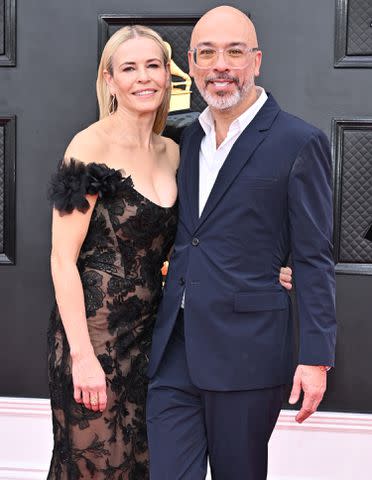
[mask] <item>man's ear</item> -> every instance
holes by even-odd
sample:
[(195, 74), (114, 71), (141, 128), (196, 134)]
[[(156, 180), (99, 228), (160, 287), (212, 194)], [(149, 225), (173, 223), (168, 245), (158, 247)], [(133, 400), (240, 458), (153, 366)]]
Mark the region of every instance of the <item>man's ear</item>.
[(260, 69), (262, 61), (262, 51), (259, 50), (256, 54), (255, 59), (255, 69), (254, 73), (255, 77), (258, 77), (260, 74)]
[(192, 77), (194, 77), (194, 70), (193, 53), (190, 51), (188, 51), (188, 57), (189, 71), (189, 75)]

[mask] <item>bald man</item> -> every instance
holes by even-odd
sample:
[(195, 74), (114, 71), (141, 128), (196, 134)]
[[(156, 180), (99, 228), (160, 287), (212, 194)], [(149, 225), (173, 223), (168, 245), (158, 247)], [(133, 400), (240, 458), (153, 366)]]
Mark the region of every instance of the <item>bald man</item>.
[[(187, 129), (181, 141), (181, 162), (178, 174), (179, 200), (179, 224), (163, 298), (155, 327), (149, 371), (150, 380), (147, 411), (151, 480), (203, 480), (209, 456), (213, 480), (265, 480), (267, 475), (267, 445), (282, 405), (284, 385), (292, 383), (290, 403), (296, 403), (302, 390), (305, 396), (296, 418), (301, 423), (318, 408), (326, 387), (326, 371), (334, 362), (335, 336), (335, 282), (331, 240), (332, 230), (331, 159), (328, 140), (320, 130), (281, 110), (271, 94), (254, 84), (259, 74), (262, 57), (253, 23), (238, 9), (223, 6), (209, 11), (197, 23), (192, 34), (189, 55), (190, 73), (208, 106), (196, 122)], [(300, 327), (298, 365), (293, 364), (293, 326), (290, 297), (278, 281), (279, 268), (286, 263), (291, 253), (296, 283)]]

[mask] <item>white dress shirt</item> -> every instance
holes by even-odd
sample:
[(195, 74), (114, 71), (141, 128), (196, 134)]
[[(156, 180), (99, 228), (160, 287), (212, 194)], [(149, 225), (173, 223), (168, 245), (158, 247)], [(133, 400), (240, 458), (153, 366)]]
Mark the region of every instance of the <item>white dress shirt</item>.
[(201, 143), (199, 157), (199, 217), (201, 215), (214, 184), (219, 172), (235, 142), (243, 131), (251, 122), (267, 100), (267, 95), (263, 87), (257, 87), (258, 98), (248, 109), (231, 123), (226, 137), (220, 145), (216, 148), (216, 135), (214, 121), (209, 106), (201, 113), (198, 119), (205, 133)]
[[(256, 86), (258, 97), (256, 101), (245, 111), (231, 123), (226, 137), (220, 145), (216, 148), (216, 135), (214, 122), (212, 114), (208, 106), (201, 114), (198, 119), (205, 133), (201, 143), (199, 155), (199, 217), (201, 215), (209, 196), (219, 172), (235, 142), (243, 131), (255, 117), (266, 101), (268, 97), (265, 91), (262, 87)], [(184, 308), (185, 298), (185, 290), (184, 292), (180, 308)]]

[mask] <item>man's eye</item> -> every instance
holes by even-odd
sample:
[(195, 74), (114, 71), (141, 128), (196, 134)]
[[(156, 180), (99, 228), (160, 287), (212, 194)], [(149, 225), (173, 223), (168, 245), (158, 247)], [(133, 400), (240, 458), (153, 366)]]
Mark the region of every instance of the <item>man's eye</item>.
[(235, 48), (233, 49), (228, 49), (227, 51), (228, 55), (234, 57), (238, 57), (243, 55), (243, 51), (240, 49)]
[(217, 52), (213, 49), (202, 49), (200, 50), (199, 51), (199, 55), (205, 57), (210, 57), (215, 55), (216, 53)]

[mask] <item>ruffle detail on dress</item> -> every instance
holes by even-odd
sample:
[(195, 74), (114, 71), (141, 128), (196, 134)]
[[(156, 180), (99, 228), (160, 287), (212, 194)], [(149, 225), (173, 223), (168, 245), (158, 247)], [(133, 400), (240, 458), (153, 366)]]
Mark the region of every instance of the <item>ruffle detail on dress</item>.
[(127, 184), (132, 182), (130, 177), (123, 177), (121, 171), (111, 168), (104, 164), (91, 163), (87, 164), (72, 158), (68, 163), (63, 162), (57, 172), (52, 176), (48, 196), (49, 200), (53, 203), (54, 207), (63, 214), (70, 213), (75, 209), (85, 213), (89, 208), (89, 203), (85, 196), (88, 194), (93, 195), (97, 194), (99, 198), (113, 197), (125, 188)]
[(127, 179), (123, 177), (121, 171), (111, 168), (104, 164), (91, 163), (87, 167), (87, 194), (98, 194), (99, 198), (108, 197), (114, 197), (118, 192), (122, 190), (123, 184)]

